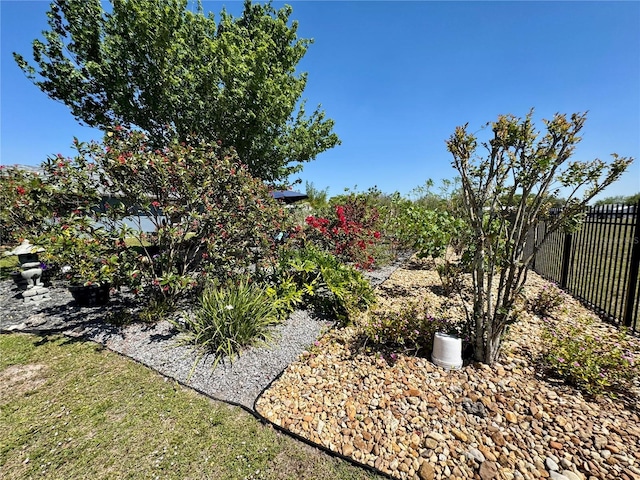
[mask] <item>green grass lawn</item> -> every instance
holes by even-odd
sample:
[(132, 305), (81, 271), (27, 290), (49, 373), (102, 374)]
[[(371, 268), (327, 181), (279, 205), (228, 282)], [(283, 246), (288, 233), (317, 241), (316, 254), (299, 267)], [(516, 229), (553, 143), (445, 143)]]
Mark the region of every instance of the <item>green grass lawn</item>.
[(568, 286), (572, 292), (594, 305), (613, 318), (623, 319), (626, 297), (634, 228), (628, 222), (612, 224), (593, 222), (576, 232), (573, 237), (574, 248), (569, 285)]
[(376, 478), (363, 470), (313, 449), (262, 424), (242, 409), (211, 400), (164, 378), (152, 370), (89, 342), (76, 341), (60, 336), (42, 338), (23, 334), (0, 335), (0, 477), (4, 479), (45, 478), (49, 479), (120, 478), (229, 479), (257, 478), (280, 479), (355, 479)]
[(8, 278), (10, 273), (17, 270), (19, 265), (17, 256), (1, 256), (0, 252), (0, 280), (4, 280), (4, 279)]

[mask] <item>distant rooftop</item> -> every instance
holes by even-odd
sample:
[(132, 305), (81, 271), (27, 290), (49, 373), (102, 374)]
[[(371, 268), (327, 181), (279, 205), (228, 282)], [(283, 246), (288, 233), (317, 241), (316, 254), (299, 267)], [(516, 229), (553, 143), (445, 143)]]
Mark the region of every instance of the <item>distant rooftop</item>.
[(36, 173), (40, 175), (44, 174), (44, 170), (39, 166), (28, 165), (18, 164), (3, 164), (1, 165), (5, 168), (17, 168), (24, 171)]

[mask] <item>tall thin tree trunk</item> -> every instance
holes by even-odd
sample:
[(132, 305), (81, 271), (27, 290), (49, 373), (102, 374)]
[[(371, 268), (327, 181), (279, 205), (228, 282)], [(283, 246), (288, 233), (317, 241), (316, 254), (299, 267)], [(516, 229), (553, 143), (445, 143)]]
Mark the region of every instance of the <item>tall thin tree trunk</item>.
[(484, 361), (485, 353), (485, 334), (487, 330), (487, 319), (485, 282), (484, 261), (484, 250), (481, 245), (474, 258), (473, 272), (475, 288), (474, 297), (473, 316), (475, 324), (474, 352), (474, 356), (477, 361)]

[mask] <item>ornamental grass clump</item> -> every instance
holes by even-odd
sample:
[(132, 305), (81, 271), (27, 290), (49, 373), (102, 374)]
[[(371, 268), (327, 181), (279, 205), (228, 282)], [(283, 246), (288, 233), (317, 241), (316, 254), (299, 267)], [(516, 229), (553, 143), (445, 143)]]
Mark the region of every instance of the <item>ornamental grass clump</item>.
[(241, 277), (235, 280), (230, 280), (220, 285), (209, 285), (202, 293), (199, 306), (193, 315), (176, 325), (184, 333), (183, 342), (194, 346), (200, 353), (194, 365), (206, 354), (215, 354), (214, 369), (225, 356), (232, 361), (245, 347), (269, 341), (271, 337), (270, 327), (280, 322), (278, 311), (265, 287), (252, 283), (248, 277)]
[(598, 335), (590, 332), (594, 319), (587, 317), (577, 319), (576, 323), (564, 322), (555, 322), (544, 318), (543, 336), (545, 347), (543, 357), (545, 365), (568, 382), (589, 394), (594, 395), (605, 394), (614, 398), (616, 393), (627, 390), (633, 386), (634, 380), (640, 376), (640, 345), (638, 341), (628, 336), (624, 329), (612, 333)]

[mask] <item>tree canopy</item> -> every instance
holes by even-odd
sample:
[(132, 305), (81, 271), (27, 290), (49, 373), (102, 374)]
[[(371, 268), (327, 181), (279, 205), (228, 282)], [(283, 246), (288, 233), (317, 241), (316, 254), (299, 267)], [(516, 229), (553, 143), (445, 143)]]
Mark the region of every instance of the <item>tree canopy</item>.
[(596, 201), (593, 205), (600, 206), (598, 205), (621, 204), (632, 204), (637, 203), (640, 199), (640, 192), (636, 193), (637, 194), (627, 196), (621, 195), (612, 196), (601, 199)]
[(54, 0), (47, 15), (50, 30), (43, 32), (44, 40), (36, 39), (33, 43), (33, 65), (17, 52), (14, 57), (20, 67), (37, 86), (50, 97), (67, 105), (76, 119), (92, 127), (105, 128), (117, 124), (143, 129), (160, 148), (176, 136), (181, 140), (194, 135), (204, 140), (235, 147), (239, 156), (253, 174), (267, 181), (281, 180), (303, 168), (301, 163), (314, 159), (318, 154), (339, 144), (338, 136), (332, 132), (334, 124), (319, 107), (308, 116), (301, 97), (307, 81), (307, 73), (297, 73), (296, 67), (313, 40), (297, 38), (297, 21), (289, 22), (292, 9), (288, 5), (276, 11), (270, 4), (260, 5), (245, 0), (243, 15), (235, 18), (223, 9), (217, 24), (212, 14), (205, 15), (200, 4), (195, 12), (187, 9), (187, 0), (110, 0), (111, 8), (103, 9), (100, 0)]

